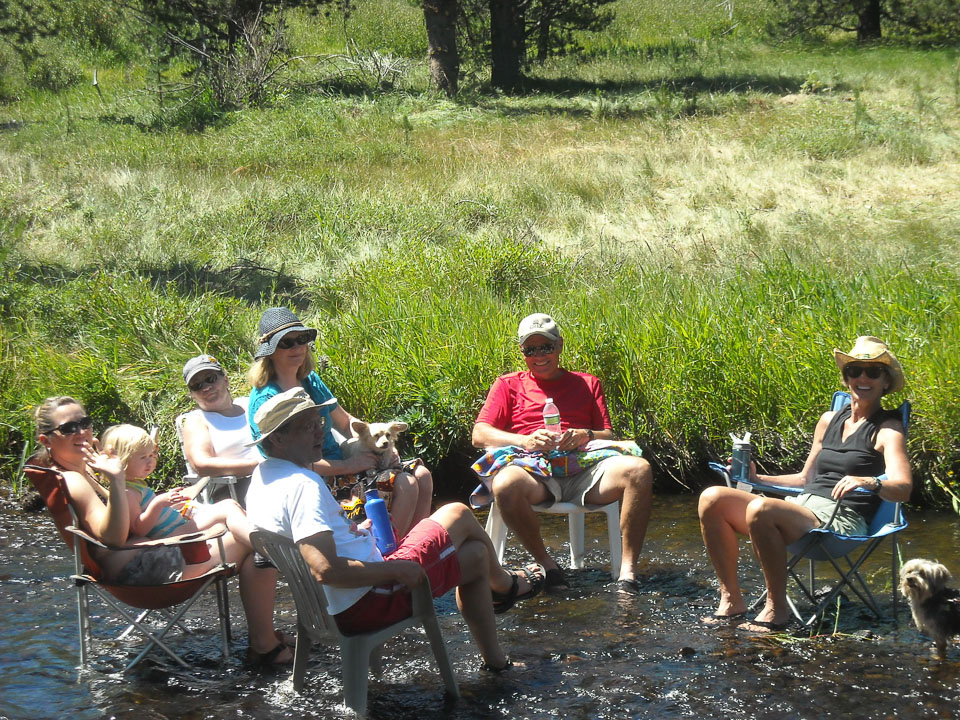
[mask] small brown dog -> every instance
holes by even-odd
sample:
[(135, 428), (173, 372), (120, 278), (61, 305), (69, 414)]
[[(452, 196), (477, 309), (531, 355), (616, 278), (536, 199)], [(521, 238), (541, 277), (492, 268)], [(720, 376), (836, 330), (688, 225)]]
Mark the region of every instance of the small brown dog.
[(960, 634), (960, 591), (946, 586), (952, 577), (948, 569), (942, 564), (922, 559), (913, 559), (903, 565), (900, 574), (900, 590), (909, 602), (913, 618), (918, 630), (932, 638), (935, 642), (937, 655), (941, 658), (945, 658), (946, 642), (949, 637)]

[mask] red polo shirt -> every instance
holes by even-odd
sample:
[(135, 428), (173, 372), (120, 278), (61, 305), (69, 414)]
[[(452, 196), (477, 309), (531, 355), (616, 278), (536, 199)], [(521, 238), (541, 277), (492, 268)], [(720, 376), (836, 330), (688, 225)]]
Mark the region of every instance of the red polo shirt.
[(559, 409), (562, 430), (577, 429), (607, 430), (612, 428), (600, 380), (589, 374), (563, 370), (559, 378), (550, 381), (538, 380), (529, 371), (515, 372), (500, 377), (493, 383), (476, 422), (484, 422), (504, 431), (528, 435), (543, 427), (543, 409), (547, 398), (552, 398)]

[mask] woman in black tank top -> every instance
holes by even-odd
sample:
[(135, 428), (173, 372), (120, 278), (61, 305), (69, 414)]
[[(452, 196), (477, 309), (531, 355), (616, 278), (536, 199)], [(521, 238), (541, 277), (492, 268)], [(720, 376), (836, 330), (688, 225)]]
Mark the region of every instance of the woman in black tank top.
[[(738, 535), (749, 535), (762, 566), (767, 591), (766, 603), (754, 620), (741, 624), (738, 628), (759, 633), (785, 629), (792, 614), (786, 600), (787, 546), (828, 521), (837, 501), (842, 505), (836, 515), (842, 527), (865, 529), (881, 500), (908, 501), (913, 486), (906, 450), (904, 429), (898, 415), (882, 409), (881, 396), (903, 389), (904, 377), (898, 361), (882, 340), (862, 335), (849, 353), (834, 349), (834, 358), (851, 397), (851, 404), (839, 411), (825, 412), (816, 426), (812, 448), (801, 472), (776, 476), (758, 475), (751, 463), (751, 477), (767, 484), (803, 488), (801, 495), (788, 501), (754, 495), (748, 492), (722, 486), (708, 488), (701, 495), (698, 507), (705, 547), (717, 574), (721, 598), (714, 614), (703, 619), (706, 624), (724, 624), (745, 618), (747, 608), (737, 580)], [(870, 492), (852, 492), (859, 488)]]

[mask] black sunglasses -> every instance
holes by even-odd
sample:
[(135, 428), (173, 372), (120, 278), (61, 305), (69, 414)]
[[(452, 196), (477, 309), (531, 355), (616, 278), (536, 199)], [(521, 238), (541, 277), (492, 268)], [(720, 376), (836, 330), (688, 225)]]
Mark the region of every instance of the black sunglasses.
[(93, 421), (90, 416), (86, 416), (78, 420), (70, 421), (64, 423), (52, 429), (61, 435), (66, 436), (72, 435), (88, 429), (92, 427)]
[(871, 365), (867, 366), (857, 365), (849, 365), (844, 368), (844, 376), (849, 378), (856, 379), (864, 372), (869, 379), (877, 379), (881, 377), (884, 372), (884, 367), (877, 365)]
[(298, 336), (292, 337), (288, 335), (280, 339), (277, 344), (277, 347), (281, 349), (288, 349), (296, 345), (305, 345), (312, 341), (309, 334), (299, 334)]
[(556, 346), (552, 342), (538, 346), (524, 347), (520, 350), (525, 357), (543, 356), (551, 354), (554, 352)]
[(204, 377), (196, 382), (188, 384), (189, 391), (196, 392), (208, 385), (212, 385), (219, 379), (220, 375), (218, 374), (215, 374)]

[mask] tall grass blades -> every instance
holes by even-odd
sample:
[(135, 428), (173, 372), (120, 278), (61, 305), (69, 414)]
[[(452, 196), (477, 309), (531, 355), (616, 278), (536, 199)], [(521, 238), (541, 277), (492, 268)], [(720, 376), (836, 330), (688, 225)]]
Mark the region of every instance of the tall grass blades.
[[(0, 82), (0, 473), (10, 481), (31, 433), (30, 408), (49, 393), (76, 393), (88, 403), (100, 426), (119, 420), (161, 426), (162, 477), (179, 474), (172, 418), (189, 405), (179, 368), (191, 355), (208, 351), (223, 361), (238, 395), (248, 391), (243, 382), (258, 316), (268, 305), (287, 304), (320, 329), (319, 350), (331, 359), (324, 378), (348, 410), (368, 419), (404, 418), (412, 427), (406, 438), (453, 493), (467, 472), (472, 422), (494, 377), (522, 366), (511, 339), (519, 317), (538, 309), (556, 314), (566, 334), (565, 364), (603, 379), (618, 434), (638, 440), (654, 463), (661, 490), (703, 483), (706, 460), (726, 456), (729, 430), (753, 432), (766, 469), (798, 468), (809, 448), (810, 432), (839, 379), (829, 352), (868, 332), (886, 338), (903, 361), (915, 410), (909, 450), (928, 499), (946, 502), (959, 495), (957, 375), (960, 176), (957, 53), (951, 49), (880, 45), (859, 49), (837, 34), (818, 44), (764, 42), (765, 3), (618, 2), (611, 28), (577, 39), (584, 53), (531, 66), (525, 94), (488, 94), (479, 75), (456, 100), (438, 96), (427, 84), (421, 6), (401, 0), (356, 3), (350, 18), (291, 13), (288, 38), (300, 60), (283, 92), (257, 107), (181, 123), (143, 91), (152, 68), (119, 38), (75, 54), (86, 74), (99, 79), (49, 91), (27, 90), (25, 69)], [(333, 58), (377, 61), (351, 80)], [(0, 68), (15, 63), (0, 46)]]

